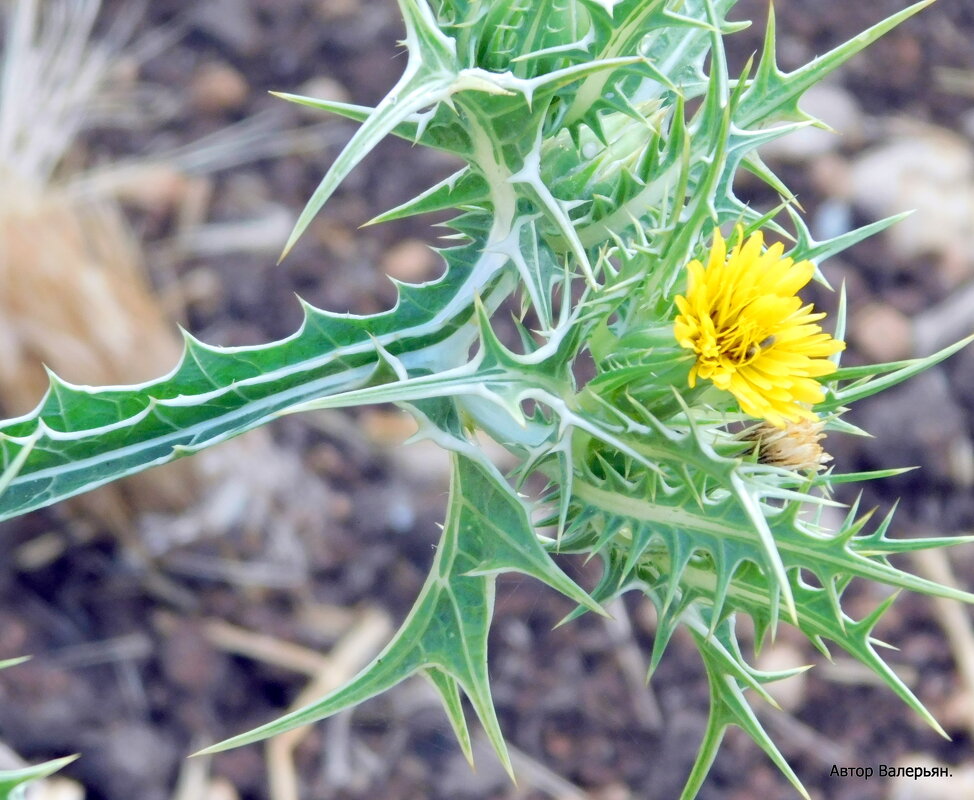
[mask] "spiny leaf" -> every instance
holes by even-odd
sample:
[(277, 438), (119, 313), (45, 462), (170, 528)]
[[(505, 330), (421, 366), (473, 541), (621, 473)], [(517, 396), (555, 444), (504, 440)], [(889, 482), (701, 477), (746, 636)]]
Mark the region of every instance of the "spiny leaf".
[(455, 42), (441, 32), (424, 0), (399, 0), (406, 26), (407, 65), (401, 79), (373, 111), (343, 150), (320, 183), (302, 212), (285, 246), (281, 258), (284, 258), (340, 183), (377, 143), (415, 113), (446, 98), (451, 84), (456, 79), (459, 69), (456, 59)]
[(483, 207), (490, 197), (489, 188), (481, 175), (465, 168), (450, 176), (416, 197), (373, 218), (365, 225), (373, 225), (421, 214), (471, 206)]
[(414, 606), (392, 641), (373, 662), (349, 682), (320, 700), (268, 724), (201, 751), (210, 753), (257, 741), (307, 723), (317, 721), (366, 700), (419, 672), (427, 675), (439, 693), (465, 753), (470, 758), (470, 742), (458, 703), (459, 689), (468, 697), (501, 761), (510, 774), (512, 768), (492, 704), (487, 674), (487, 638), (493, 610), (495, 578), (500, 572), (517, 571), (537, 577), (586, 607), (599, 611), (599, 606), (552, 562), (536, 538), (523, 505), (503, 480), (487, 467), (463, 456), (454, 455), (449, 508), (442, 536), (428, 578)]
[(79, 756), (73, 755), (33, 766), (15, 770), (6, 770), (0, 771), (0, 800), (19, 800), (24, 796), (21, 792), (26, 785), (34, 781), (42, 779), (61, 769), (68, 764), (76, 760)]
[[(831, 642), (867, 667), (937, 733), (945, 735), (943, 730), (923, 704), (876, 652), (871, 635), (873, 629), (895, 598), (895, 594), (879, 605), (865, 618), (857, 621), (850, 618), (841, 610), (840, 588), (835, 580), (826, 582), (822, 587), (809, 586), (795, 573), (792, 579), (792, 588), (799, 612), (797, 626), (825, 656), (831, 658), (825, 643)], [(766, 579), (756, 570), (744, 569), (735, 575), (727, 591), (727, 602), (750, 616), (759, 631), (765, 630), (772, 624), (773, 610), (767, 600), (768, 592)], [(699, 567), (687, 567), (684, 582), (708, 602), (714, 590), (714, 576)]]
[(756, 74), (745, 95), (740, 119), (743, 127), (750, 127), (777, 118), (805, 119), (805, 114), (798, 109), (798, 100), (807, 89), (819, 82), (853, 56), (894, 28), (936, 0), (921, 0), (885, 19), (841, 45), (813, 60), (804, 66), (789, 73), (782, 72), (777, 66), (775, 48), (775, 28), (773, 11), (769, 15), (765, 43)]
[(730, 621), (724, 621), (713, 634), (706, 632), (712, 627), (705, 619), (695, 620), (688, 615), (687, 623), (693, 633), (705, 665), (711, 692), (711, 709), (700, 750), (680, 800), (692, 800), (701, 788), (727, 727), (733, 724), (743, 729), (764, 751), (804, 799), (810, 797), (802, 784), (760, 723), (744, 696), (742, 684), (763, 693), (762, 683), (782, 679), (795, 672), (762, 673), (748, 666), (740, 655)]
[(841, 369), (829, 376), (831, 382), (854, 378), (858, 379), (848, 385), (833, 389), (830, 396), (817, 407), (825, 413), (853, 403), (894, 386), (934, 366), (960, 350), (974, 340), (973, 334), (926, 357), (886, 364), (877, 364), (854, 368)]
[(94, 388), (70, 384), (52, 375), (50, 390), (35, 411), (0, 425), (0, 467), (8, 484), (0, 499), (0, 519), (5, 519), (224, 440), (272, 419), (282, 410), (307, 400), (367, 384), (377, 364), (376, 342), (408, 366), (461, 363), (477, 331), (469, 323), (475, 291), (486, 290), (489, 303), (498, 302), (489, 284), (505, 259), (482, 254), (474, 244), (447, 251), (448, 269), (439, 280), (420, 286), (400, 285), (399, 301), (393, 310), (370, 316), (335, 314), (305, 306), (305, 320), (296, 334), (278, 342), (253, 347), (221, 348), (205, 345), (187, 334), (185, 352), (178, 366), (163, 379), (126, 387)]

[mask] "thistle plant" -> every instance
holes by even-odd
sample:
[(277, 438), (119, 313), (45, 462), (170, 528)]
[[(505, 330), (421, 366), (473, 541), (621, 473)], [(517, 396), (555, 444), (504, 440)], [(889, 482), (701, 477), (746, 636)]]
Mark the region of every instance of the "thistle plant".
[[(640, 592), (652, 602), (659, 617), (648, 670), (656, 669), (676, 628), (685, 628), (699, 649), (711, 691), (710, 720), (682, 797), (696, 795), (729, 725), (745, 730), (803, 795), (803, 788), (750, 707), (748, 695), (770, 699), (765, 686), (798, 670), (769, 673), (753, 668), (734, 631), (739, 616), (754, 621), (756, 648), (783, 623), (796, 627), (822, 654), (838, 648), (862, 663), (937, 731), (944, 731), (877, 653), (872, 631), (895, 595), (861, 620), (844, 609), (844, 593), (853, 578), (970, 603), (974, 596), (912, 575), (889, 562), (893, 554), (958, 543), (948, 538), (899, 540), (888, 536), (890, 519), (874, 520), (854, 502), (835, 531), (824, 522), (835, 485), (893, 474), (894, 470), (855, 474), (825, 468), (824, 435), (862, 433), (842, 416), (857, 401), (907, 379), (959, 349), (961, 343), (925, 359), (843, 368), (844, 299), (833, 319), (815, 310), (799, 296), (825, 259), (897, 221), (883, 220), (824, 242), (812, 238), (787, 187), (761, 160), (759, 146), (816, 122), (798, 108), (802, 94), (874, 40), (933, 1), (916, 3), (793, 72), (776, 66), (774, 17), (769, 15), (763, 49), (734, 77), (728, 71), (723, 40), (748, 24), (727, 21), (735, 0), (494, 0), (400, 0), (408, 59), (400, 80), (375, 109), (287, 94), (282, 97), (362, 123), (302, 212), (285, 254), (350, 171), (388, 134), (452, 154), (465, 163), (455, 174), (372, 222), (452, 209), (441, 278), (419, 285), (399, 284), (396, 307), (372, 316), (341, 315), (306, 306), (304, 324), (288, 339), (257, 347), (217, 348), (186, 335), (185, 355), (170, 375), (139, 385), (96, 388), (68, 384), (56, 376), (36, 411), (0, 425), (3, 472), (0, 519), (16, 515), (155, 465), (192, 454), (287, 413), (393, 402), (416, 418), (419, 433), (452, 453), (451, 489), (444, 528), (427, 581), (400, 629), (380, 655), (347, 684), (301, 710), (210, 748), (209, 752), (255, 741), (349, 708), (419, 673), (436, 688), (464, 754), (473, 754), (462, 700), (465, 696), (504, 766), (512, 770), (488, 682), (487, 643), (497, 574), (517, 572), (537, 578), (578, 604), (571, 617), (596, 612), (626, 592)], [(766, 213), (735, 196), (734, 177), (744, 168), (781, 195), (781, 206)], [(604, 570), (596, 587), (582, 588), (559, 567), (557, 557), (570, 552), (600, 560)], [(508, 475), (499, 471), (479, 444), (484, 434), (507, 449), (519, 465)]]

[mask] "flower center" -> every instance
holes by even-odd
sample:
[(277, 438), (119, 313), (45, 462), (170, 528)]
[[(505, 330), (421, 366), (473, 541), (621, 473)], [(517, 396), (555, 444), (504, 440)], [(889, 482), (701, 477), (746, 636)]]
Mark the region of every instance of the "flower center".
[(770, 332), (765, 320), (759, 321), (748, 315), (746, 307), (737, 319), (732, 321), (714, 320), (714, 338), (708, 337), (700, 352), (701, 359), (714, 362), (713, 366), (741, 367), (749, 363), (775, 343), (775, 336)]

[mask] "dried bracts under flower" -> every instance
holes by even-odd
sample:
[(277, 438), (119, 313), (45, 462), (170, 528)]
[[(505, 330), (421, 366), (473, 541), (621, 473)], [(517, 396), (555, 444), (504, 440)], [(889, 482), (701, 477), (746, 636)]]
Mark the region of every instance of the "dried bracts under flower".
[(686, 295), (674, 298), (680, 313), (674, 323), (674, 335), (679, 343), (697, 356), (688, 378), (691, 388), (699, 378), (708, 379), (717, 387), (734, 395), (744, 412), (782, 428), (786, 422), (817, 419), (808, 406), (823, 401), (824, 392), (816, 379), (834, 372), (837, 366), (827, 358), (846, 347), (816, 324), (826, 315), (803, 303), (797, 294), (814, 276), (814, 265), (809, 261), (796, 262), (784, 256), (781, 242), (763, 250), (763, 233), (755, 232), (745, 240), (741, 231), (731, 252), (717, 229), (706, 268), (697, 259), (687, 264), (689, 275)]
[(803, 419), (797, 422), (778, 427), (766, 422), (751, 427), (742, 432), (740, 438), (745, 441), (754, 443), (758, 460), (762, 463), (796, 471), (821, 471), (833, 457), (824, 450), (820, 442), (827, 437), (824, 431), (824, 421)]

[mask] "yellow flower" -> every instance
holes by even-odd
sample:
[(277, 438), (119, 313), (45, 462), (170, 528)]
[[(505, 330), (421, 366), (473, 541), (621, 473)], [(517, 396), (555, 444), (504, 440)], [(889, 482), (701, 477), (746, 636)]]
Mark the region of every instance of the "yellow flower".
[(679, 344), (697, 354), (687, 382), (693, 387), (699, 377), (734, 395), (744, 412), (781, 428), (788, 422), (818, 419), (808, 406), (820, 402), (825, 395), (816, 378), (832, 373), (837, 367), (827, 357), (846, 347), (815, 323), (826, 315), (814, 312), (812, 304), (804, 305), (796, 293), (811, 280), (815, 269), (810, 261), (795, 262), (783, 256), (783, 244), (777, 243), (763, 251), (763, 235), (758, 231), (743, 241), (743, 234), (731, 253), (717, 230), (706, 268), (697, 259), (688, 264), (689, 277), (686, 295), (674, 298), (680, 313), (675, 320), (674, 333)]

